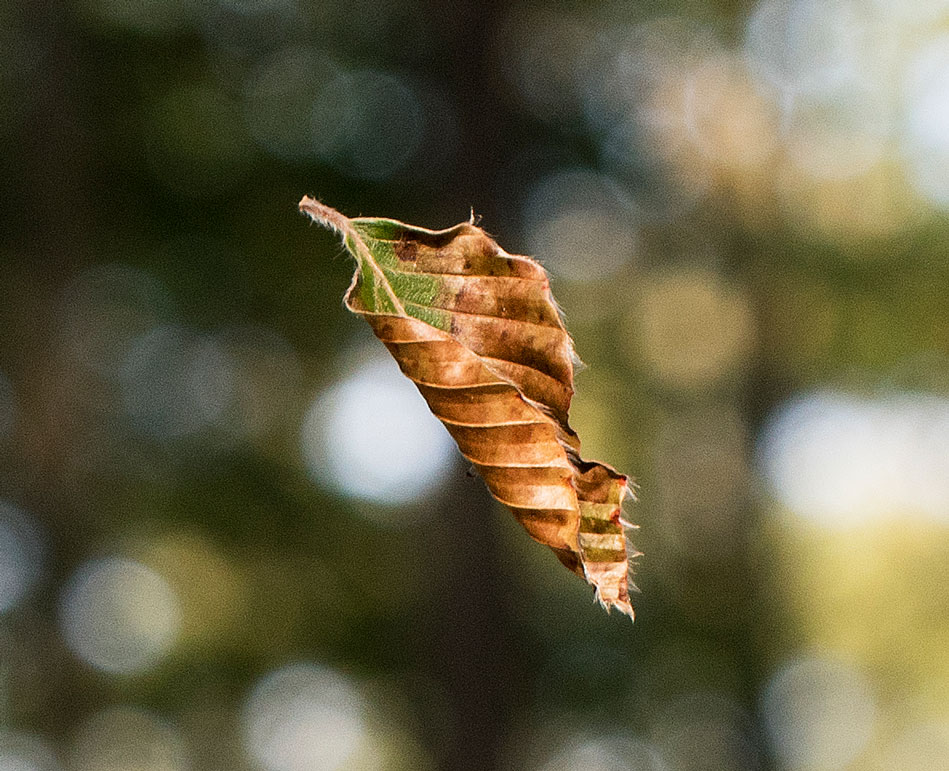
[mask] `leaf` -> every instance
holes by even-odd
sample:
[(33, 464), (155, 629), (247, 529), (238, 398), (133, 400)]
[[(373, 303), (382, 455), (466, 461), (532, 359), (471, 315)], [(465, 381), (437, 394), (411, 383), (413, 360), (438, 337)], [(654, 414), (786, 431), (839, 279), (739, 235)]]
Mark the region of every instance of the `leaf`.
[(367, 321), (453, 437), (463, 455), (474, 464), (494, 497), (507, 506), (534, 539), (550, 547), (563, 564), (590, 583), (601, 605), (634, 616), (629, 597), (628, 555), (621, 506), (629, 490), (627, 477), (605, 464), (581, 460), (579, 439), (568, 423), (568, 411), (573, 391), (575, 352), (552, 296), (546, 271), (531, 258), (510, 255), (471, 221), (437, 232), (386, 219), (348, 217), (306, 196), (298, 207), (316, 222), (337, 232), (358, 265), (344, 302)]

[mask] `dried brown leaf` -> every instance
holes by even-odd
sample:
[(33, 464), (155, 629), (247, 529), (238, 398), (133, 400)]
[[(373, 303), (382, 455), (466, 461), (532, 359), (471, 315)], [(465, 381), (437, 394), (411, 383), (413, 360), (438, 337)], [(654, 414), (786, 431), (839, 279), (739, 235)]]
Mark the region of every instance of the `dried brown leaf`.
[(605, 464), (581, 460), (579, 439), (568, 423), (576, 357), (541, 265), (527, 257), (509, 255), (481, 229), (468, 221), (442, 231), (431, 231), (388, 219), (349, 218), (306, 196), (298, 207), (315, 221), (338, 232), (358, 266), (345, 300), (347, 307), (367, 321), (453, 437), (463, 455), (474, 464), (493, 496), (506, 505), (533, 538), (551, 548), (563, 564), (590, 583), (600, 604), (634, 616), (629, 597), (629, 557), (621, 508), (629, 489), (627, 477)]

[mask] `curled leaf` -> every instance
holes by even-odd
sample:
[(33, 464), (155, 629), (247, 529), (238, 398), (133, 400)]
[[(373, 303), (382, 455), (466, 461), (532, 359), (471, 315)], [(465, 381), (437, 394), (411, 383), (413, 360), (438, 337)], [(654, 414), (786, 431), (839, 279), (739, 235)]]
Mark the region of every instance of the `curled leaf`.
[(306, 196), (298, 207), (315, 221), (336, 231), (358, 264), (345, 300), (347, 307), (367, 321), (453, 437), (463, 455), (474, 464), (494, 497), (507, 506), (534, 539), (550, 547), (563, 564), (590, 583), (601, 605), (634, 616), (629, 597), (629, 557), (620, 507), (629, 490), (627, 477), (607, 465), (581, 459), (579, 438), (567, 423), (576, 357), (541, 266), (531, 258), (509, 255), (482, 230), (469, 221), (441, 231), (431, 231), (389, 219), (348, 217)]

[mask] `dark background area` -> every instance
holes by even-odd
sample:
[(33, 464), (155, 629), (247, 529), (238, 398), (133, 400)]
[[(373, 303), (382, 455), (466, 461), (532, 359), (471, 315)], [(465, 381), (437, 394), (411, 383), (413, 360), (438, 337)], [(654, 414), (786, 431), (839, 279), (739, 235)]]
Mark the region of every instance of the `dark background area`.
[[(0, 8), (0, 769), (107, 771), (398, 769), (670, 771), (698, 769), (938, 769), (949, 755), (949, 116), (949, 8), (943, 1), (472, 3), (258, 0), (56, 0)], [(332, 235), (308, 224), (295, 209), (306, 193), (349, 215), (377, 215), (442, 229), (475, 214), (506, 250), (542, 260), (584, 363), (571, 415), (586, 454), (636, 478), (640, 498), (624, 515), (638, 524), (636, 623), (595, 606), (590, 592), (493, 501), (364, 324), (341, 307), (353, 267)]]

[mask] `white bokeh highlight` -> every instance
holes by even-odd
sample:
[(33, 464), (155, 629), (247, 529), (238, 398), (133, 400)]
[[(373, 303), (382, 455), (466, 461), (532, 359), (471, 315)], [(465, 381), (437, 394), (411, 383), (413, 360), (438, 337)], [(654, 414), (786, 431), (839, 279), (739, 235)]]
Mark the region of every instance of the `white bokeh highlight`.
[(790, 662), (778, 670), (768, 683), (762, 695), (761, 710), (767, 735), (780, 767), (790, 769), (819, 769), (825, 771), (844, 770), (864, 748), (873, 735), (876, 717), (876, 707), (869, 686), (860, 673), (845, 663), (822, 657), (805, 657)]
[(566, 743), (540, 765), (533, 767), (538, 771), (670, 771), (670, 766), (665, 762), (657, 749), (636, 738), (629, 737), (589, 736), (577, 738)]
[(858, 78), (866, 48), (867, 37), (866, 16), (858, 3), (847, 0), (828, 2), (821, 0), (765, 0), (757, 5), (749, 17), (746, 30), (745, 49), (752, 68), (764, 82), (789, 98), (797, 94), (835, 88)]
[(373, 180), (387, 179), (408, 166), (422, 146), (425, 124), (421, 102), (416, 89), (407, 79), (389, 71), (370, 69), (359, 69), (351, 71), (341, 71), (323, 87), (312, 105), (310, 127), (312, 144), (320, 157), (345, 173), (360, 179)]
[(60, 628), (67, 644), (76, 656), (89, 665), (107, 673), (128, 675), (145, 670), (159, 662), (170, 650), (178, 637), (181, 621), (181, 612), (177, 596), (163, 577), (139, 562), (120, 558), (105, 558), (84, 563), (68, 581), (60, 596), (59, 615)]
[(607, 177), (586, 169), (577, 168), (557, 171), (538, 180), (531, 188), (524, 203), (523, 226), (528, 252), (539, 256), (545, 265), (554, 275), (577, 281), (602, 281), (612, 275), (635, 256), (638, 241), (632, 202), (621, 186)]
[(327, 128), (318, 132), (311, 131), (312, 113), (320, 92), (344, 71), (331, 55), (320, 49), (296, 47), (281, 51), (254, 72), (245, 84), (243, 106), (244, 119), (251, 136), (259, 146), (274, 156), (291, 160), (299, 160), (319, 155), (321, 150), (332, 146), (335, 135)]
[(7, 728), (0, 728), (0, 771), (61, 771), (61, 766), (51, 745), (47, 740), (36, 735), (14, 731)]
[(143, 434), (159, 440), (167, 440), (196, 433), (212, 425), (220, 419), (233, 398), (236, 386), (236, 365), (217, 339), (177, 325), (163, 325), (152, 328), (134, 340), (125, 359), (120, 374), (122, 399), (126, 412), (135, 428)]
[(944, 209), (949, 207), (949, 35), (943, 35), (916, 52), (911, 61), (904, 86), (905, 106), (904, 153), (911, 178), (918, 192), (933, 204)]
[(388, 358), (375, 357), (366, 361), (353, 373), (318, 396), (309, 408), (302, 426), (301, 449), (306, 467), (316, 481), (348, 497), (389, 505), (407, 504), (429, 493), (455, 461), (455, 449), (449, 435), (433, 415), (412, 383), (402, 375), (395, 361)]
[(832, 391), (816, 391), (802, 394), (777, 408), (762, 428), (758, 452), (760, 466), (775, 498), (795, 514), (828, 527), (852, 527), (890, 516), (914, 515), (949, 524), (949, 398), (921, 393), (896, 394), (875, 398), (865, 398)]
[(268, 674), (259, 681), (247, 699), (243, 717), (243, 737), (248, 753), (264, 771), (334, 771), (341, 768), (354, 756), (366, 737), (367, 731), (363, 715), (363, 699), (353, 684), (339, 672), (315, 664), (302, 662), (289, 665)]

